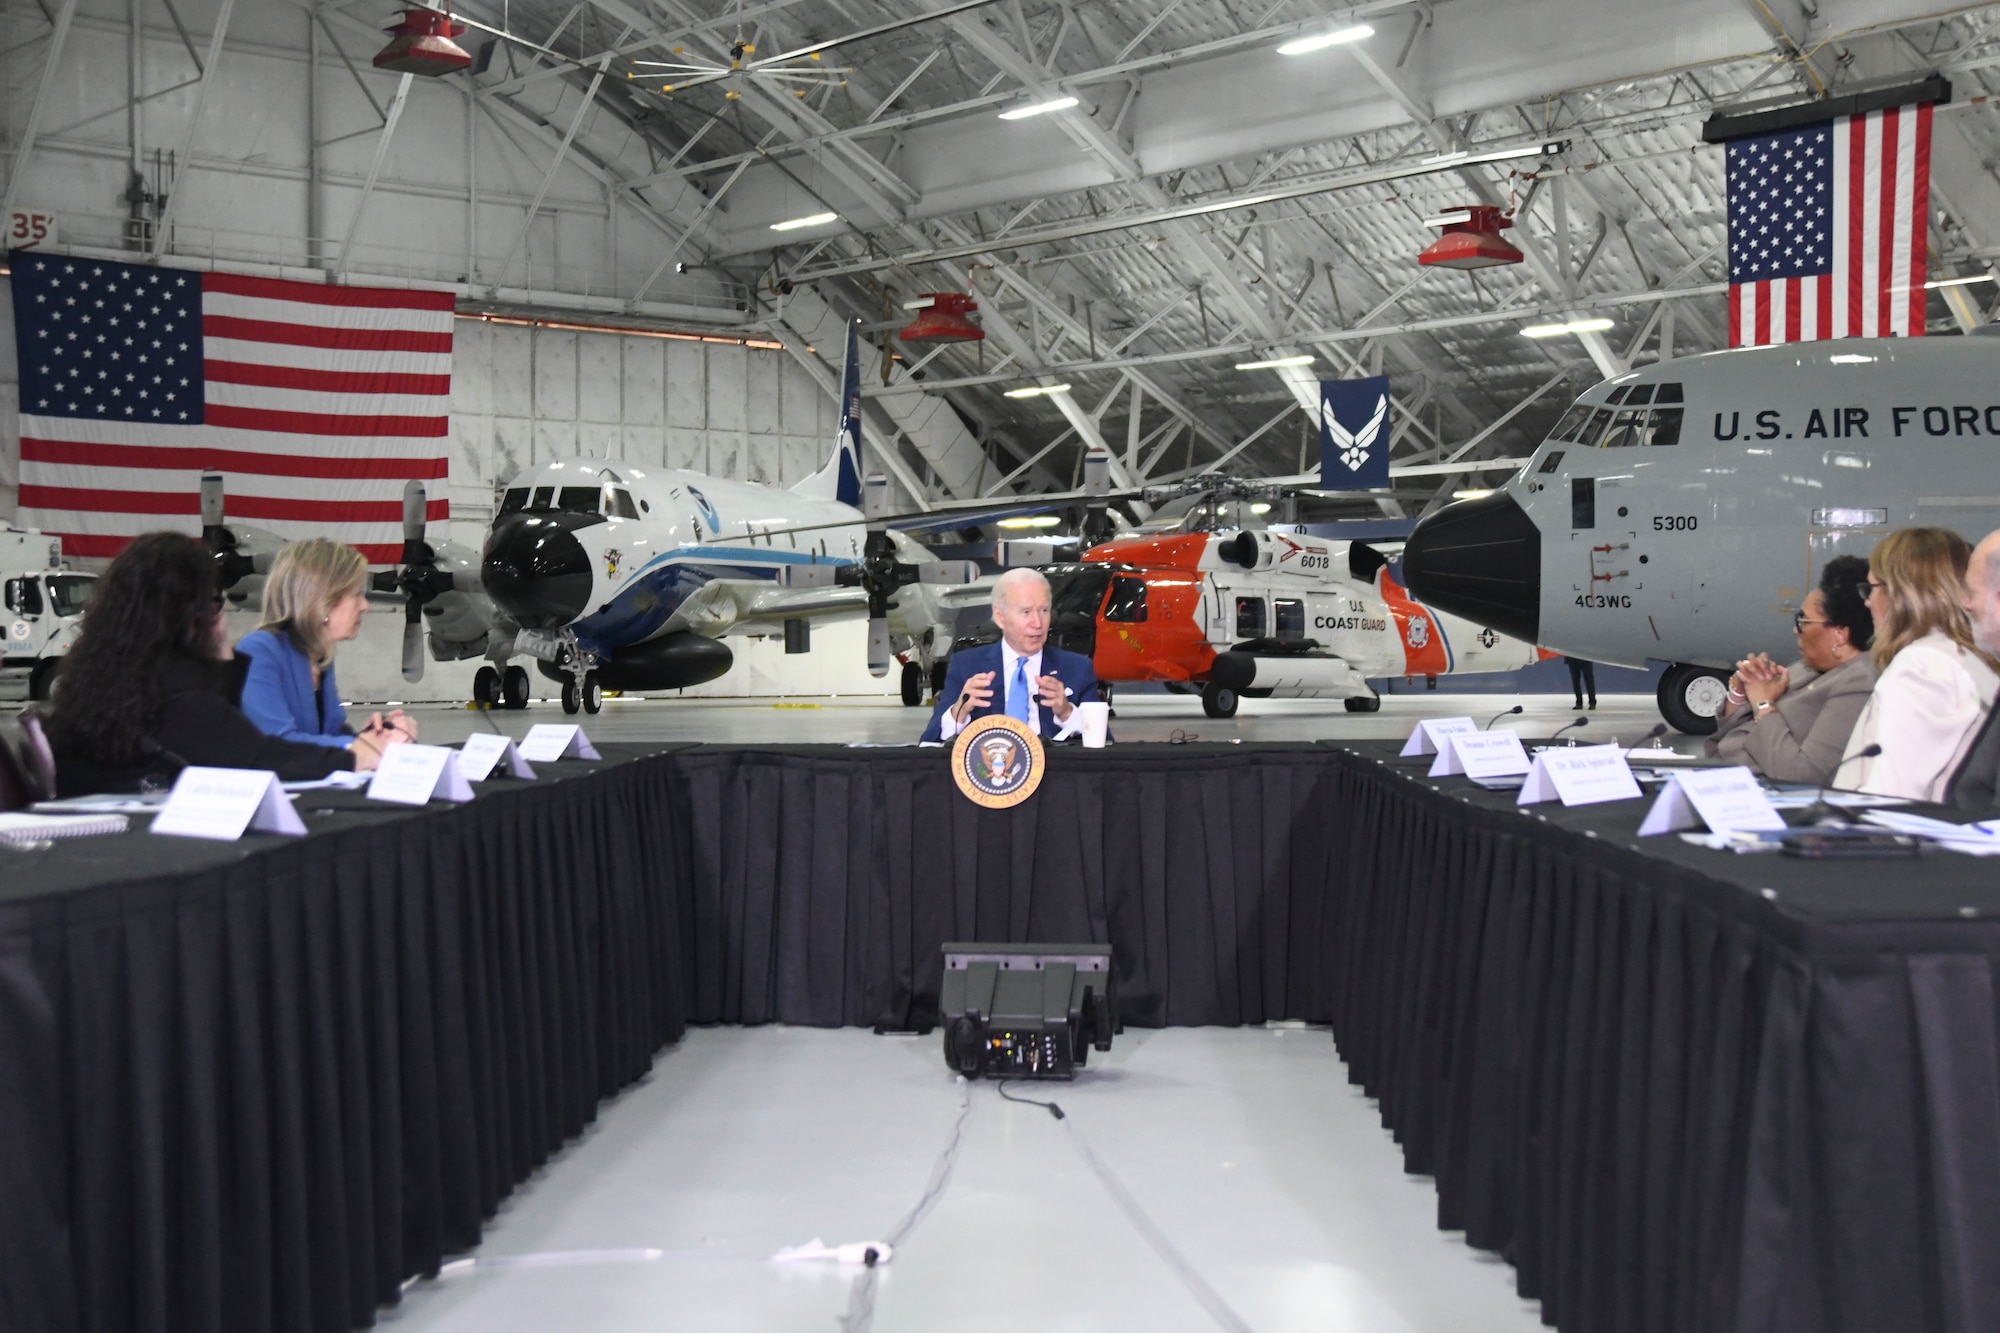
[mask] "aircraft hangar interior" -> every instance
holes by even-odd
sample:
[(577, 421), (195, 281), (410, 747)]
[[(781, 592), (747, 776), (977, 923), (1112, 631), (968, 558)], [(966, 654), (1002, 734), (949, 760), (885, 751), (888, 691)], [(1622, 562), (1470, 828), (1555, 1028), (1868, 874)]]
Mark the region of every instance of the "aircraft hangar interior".
[(1977, 858), (2000, 849), (2000, 4), (1883, 0), (0, 0), (0, 627), (0, 1328), (13, 1333), (816, 1329), (1814, 1331), (2000, 1329), (2000, 888)]

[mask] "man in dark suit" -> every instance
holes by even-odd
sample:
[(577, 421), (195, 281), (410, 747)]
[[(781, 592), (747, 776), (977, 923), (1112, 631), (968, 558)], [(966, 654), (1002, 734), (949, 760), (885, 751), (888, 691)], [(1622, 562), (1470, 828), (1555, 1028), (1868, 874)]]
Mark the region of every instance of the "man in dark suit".
[[(1953, 777), (1945, 800), (1961, 810), (1989, 818), (2000, 815), (2000, 722), (2000, 701), (1996, 701)], [(2000, 658), (2000, 530), (1985, 537), (1972, 552), (1966, 575), (1968, 594), (1965, 601), (1976, 645), (1991, 657)]]
[(1046, 739), (1052, 739), (1070, 718), (1076, 704), (1096, 699), (1096, 680), (1090, 659), (1046, 644), (1051, 620), (1051, 592), (1047, 579), (1035, 570), (1011, 569), (999, 577), (993, 589), (993, 618), (1003, 637), (999, 643), (953, 653), (937, 707), (921, 740), (928, 742), (948, 741), (970, 722), (997, 712), (1021, 719)]

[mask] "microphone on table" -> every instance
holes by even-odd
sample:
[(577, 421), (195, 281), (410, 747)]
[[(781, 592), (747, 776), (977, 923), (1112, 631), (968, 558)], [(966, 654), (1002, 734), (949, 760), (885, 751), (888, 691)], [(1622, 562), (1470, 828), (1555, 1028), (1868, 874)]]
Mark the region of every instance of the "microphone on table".
[(1646, 747), (1663, 738), (1669, 729), (1667, 724), (1663, 722), (1655, 725), (1642, 739), (1639, 746), (1634, 748)]
[[(1800, 812), (1800, 821), (1807, 826), (1821, 825), (1829, 819), (1848, 824), (1856, 823), (1853, 817), (1845, 811), (1830, 805), (1826, 799), (1827, 788), (1822, 787), (1817, 790), (1815, 801)], [(1873, 758), (1881, 754), (1882, 748), (1880, 744), (1870, 744), (1842, 763), (1855, 759)]]
[(1524, 710), (1522, 705), (1517, 704), (1495, 715), (1486, 725), (1485, 729), (1489, 730), (1502, 717), (1521, 714)]
[[(1587, 726), (1589, 719), (1583, 716), (1579, 716), (1571, 723), (1553, 733), (1550, 738), (1550, 744), (1554, 743), (1556, 738), (1569, 731)], [(1574, 744), (1573, 740), (1569, 743)]]

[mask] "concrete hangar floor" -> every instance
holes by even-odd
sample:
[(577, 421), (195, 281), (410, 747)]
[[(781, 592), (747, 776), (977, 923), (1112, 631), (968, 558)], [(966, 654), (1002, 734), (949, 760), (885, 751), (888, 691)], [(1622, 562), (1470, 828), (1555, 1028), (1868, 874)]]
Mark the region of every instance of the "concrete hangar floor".
[[(1060, 1101), (1068, 1119), (1002, 1100), (991, 1082), (974, 1083), (949, 1185), (876, 1281), (873, 1329), (1191, 1333), (1243, 1326), (1261, 1333), (1499, 1333), (1539, 1329), (1538, 1307), (1515, 1294), (1513, 1270), (1437, 1228), (1434, 1186), (1404, 1173), (1399, 1152), (1323, 1029), (1287, 1027), (1130, 1030), (1074, 1084), (1012, 1085), (1015, 1095)], [(506, 1203), (479, 1250), (432, 1281), (414, 1283), (381, 1324), (410, 1333), (523, 1333), (558, 1328), (617, 1333), (673, 1329), (835, 1329), (854, 1306), (858, 1269), (825, 1263), (773, 1263), (777, 1251), (819, 1239), (831, 1246), (878, 1239), (916, 1206), (952, 1137), (961, 1102), (933, 1039), (765, 1026), (698, 1029), (661, 1057), (655, 1074), (605, 1107), (591, 1130)], [(1210, 741), (1401, 737), (1419, 716), (1477, 715), (1524, 704), (1506, 723), (1538, 737), (1575, 718), (1554, 696), (1453, 696), (1390, 696), (1373, 716), (1318, 702), (1248, 701), (1232, 721), (1206, 719), (1194, 698), (1127, 696), (1113, 726), (1125, 740), (1164, 741), (1177, 729)], [(909, 741), (924, 714), (884, 700), (609, 700), (600, 716), (577, 718), (600, 740), (680, 739), (719, 743)], [(1633, 743), (1658, 720), (1650, 695), (1606, 696), (1583, 733)], [(1185, 1263), (1163, 1259), (1086, 1161), (1087, 1147)], [(451, 742), (484, 725), (465, 708), (416, 710), (426, 739)], [(491, 716), (510, 735), (564, 716), (553, 703)], [(1198, 1288), (1221, 1299), (1225, 1319), (1204, 1308)]]

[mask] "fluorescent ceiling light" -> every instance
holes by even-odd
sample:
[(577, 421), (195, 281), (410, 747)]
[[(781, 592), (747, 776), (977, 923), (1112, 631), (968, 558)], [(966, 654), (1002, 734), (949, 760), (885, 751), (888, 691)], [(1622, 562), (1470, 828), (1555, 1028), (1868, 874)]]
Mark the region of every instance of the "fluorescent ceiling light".
[(926, 296), (915, 300), (902, 303), (902, 308), (906, 310), (915, 310), (931, 308), (935, 303), (935, 297)]
[(1069, 392), (1071, 387), (1068, 383), (1047, 386), (1031, 386), (1005, 391), (1004, 397), (1020, 399)]
[(1547, 338), (1565, 335), (1607, 331), (1614, 327), (1614, 321), (1607, 318), (1592, 318), (1569, 321), (1564, 323), (1522, 327), (1519, 331), (1522, 336), (1533, 338)]
[(1026, 529), (1055, 527), (1061, 519), (1053, 514), (1010, 518), (999, 520), (996, 526), (1008, 529)]
[(1071, 108), (1079, 105), (1079, 99), (1074, 96), (1064, 96), (1037, 103), (1021, 105), (999, 113), (999, 118), (1005, 120), (1020, 120)]
[(1301, 366), (1312, 364), (1317, 358), (1309, 353), (1236, 364), (1235, 369), (1243, 371)]
[(1932, 289), (1952, 287), (1967, 285), (1995, 280), (1994, 275), (1988, 274), (1962, 277), (1944, 280), (1929, 281), (1925, 285), (1927, 289)]
[(1422, 225), (1428, 227), (1442, 227), (1466, 223), (1471, 220), (1471, 214), (1469, 210), (1460, 210), (1448, 213), (1424, 219)]
[(816, 226), (837, 221), (840, 216), (834, 212), (825, 212), (793, 219), (770, 225), (770, 229), (776, 231), (788, 231)]
[(1335, 46), (1364, 40), (1374, 35), (1374, 29), (1370, 25), (1363, 24), (1294, 39), (1277, 47), (1277, 53), (1287, 56), (1305, 54)]
[(1254, 515), (1261, 515), (1269, 513), (1273, 507), (1270, 503), (1255, 503), (1250, 506), (1250, 512)]
[(1437, 165), (1462, 161), (1472, 156), (1468, 150), (1456, 150), (1434, 155), (1420, 159), (1424, 165)]
[(1465, 489), (1453, 491), (1453, 499), (1463, 500), (1483, 498), (1487, 497), (1494, 493), (1491, 489)]

